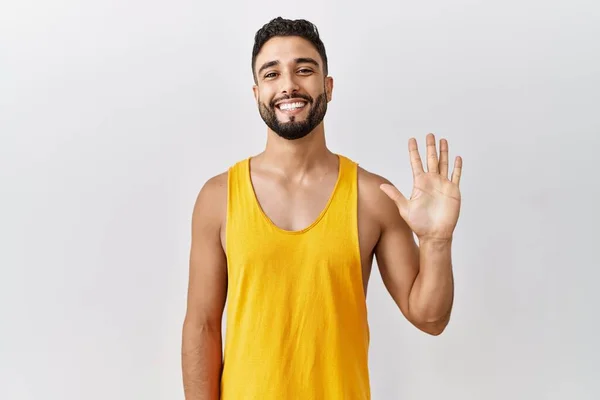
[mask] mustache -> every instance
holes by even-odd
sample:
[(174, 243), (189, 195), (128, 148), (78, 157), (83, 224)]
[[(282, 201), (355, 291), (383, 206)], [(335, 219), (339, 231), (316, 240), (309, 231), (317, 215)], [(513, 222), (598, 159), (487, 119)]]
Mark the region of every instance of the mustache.
[(300, 99), (307, 101), (309, 104), (313, 104), (313, 100), (311, 96), (300, 94), (296, 94), (291, 96), (286, 96), (275, 99), (270, 103), (270, 108), (274, 108), (276, 103), (283, 100), (287, 100)]

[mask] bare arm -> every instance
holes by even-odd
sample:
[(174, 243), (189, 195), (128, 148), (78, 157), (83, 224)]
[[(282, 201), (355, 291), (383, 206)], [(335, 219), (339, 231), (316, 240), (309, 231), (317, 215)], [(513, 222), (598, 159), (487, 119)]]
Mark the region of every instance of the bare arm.
[(451, 258), (451, 239), (447, 241), (422, 240), (419, 244), (420, 269), (410, 294), (409, 302), (412, 312), (423, 327), (433, 334), (441, 334), (449, 322), (454, 298), (454, 283)]
[(449, 321), (454, 295), (452, 268), (450, 254), (450, 243), (421, 241), (417, 246), (413, 233), (399, 213), (396, 206), (378, 187), (383, 183), (390, 183), (386, 179), (371, 173), (367, 184), (374, 216), (381, 224), (381, 234), (375, 249), (377, 263), (385, 286), (405, 317), (417, 328), (431, 335), (438, 335), (442, 333)]
[[(380, 182), (380, 188), (389, 199), (388, 206), (392, 203), (397, 207), (397, 213), (387, 208), (390, 220), (395, 217), (397, 224), (390, 224), (388, 219), (383, 220), (382, 242), (377, 256), (387, 274), (390, 287), (407, 286), (399, 282), (402, 271), (410, 270), (415, 279), (409, 291), (404, 288), (395, 290), (392, 294), (397, 301), (403, 304), (413, 323), (425, 331), (434, 335), (442, 333), (449, 321), (454, 299), (454, 282), (452, 269), (451, 252), (453, 233), (459, 218), (461, 203), (460, 183), (462, 172), (462, 156), (455, 157), (454, 168), (450, 177), (449, 168), (448, 143), (446, 139), (440, 139), (440, 153), (438, 158), (435, 134), (429, 133), (426, 137), (427, 173), (423, 166), (416, 139), (411, 137), (408, 142), (408, 147), (414, 182), (411, 195), (408, 199), (388, 181)], [(419, 239), (418, 264), (413, 261), (411, 266), (399, 253), (408, 249), (413, 253), (414, 244), (405, 237), (411, 229)]]
[(220, 238), (224, 210), (226, 206), (226, 176), (220, 175), (208, 181), (198, 195), (192, 217), (192, 233), (189, 268), (189, 279), (186, 314), (182, 334), (182, 366), (185, 400), (218, 400), (220, 395), (220, 381), (222, 365), (222, 348), (221, 325), (227, 290), (227, 264)]

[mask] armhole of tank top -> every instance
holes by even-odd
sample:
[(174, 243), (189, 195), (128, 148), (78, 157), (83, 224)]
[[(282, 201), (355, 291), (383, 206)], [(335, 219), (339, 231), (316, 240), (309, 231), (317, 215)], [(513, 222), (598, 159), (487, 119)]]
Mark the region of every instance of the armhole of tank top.
[(229, 260), (229, 250), (230, 224), (232, 208), (232, 182), (234, 171), (234, 166), (230, 166), (228, 169), (227, 180), (226, 211), (225, 220), (223, 225), (225, 228), (225, 252), (226, 260)]
[[(352, 192), (353, 200), (353, 219), (355, 243), (358, 261), (359, 269), (359, 273), (361, 285), (363, 289), (363, 296), (364, 294), (364, 288), (365, 286), (363, 270), (363, 263), (360, 244), (359, 221), (359, 162), (352, 162), (353, 178), (353, 188)], [(366, 301), (366, 295), (365, 298)]]

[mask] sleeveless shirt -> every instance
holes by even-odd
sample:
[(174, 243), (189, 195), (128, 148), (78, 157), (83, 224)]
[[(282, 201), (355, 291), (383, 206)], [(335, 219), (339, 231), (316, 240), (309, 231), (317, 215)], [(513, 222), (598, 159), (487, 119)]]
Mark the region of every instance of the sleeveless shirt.
[(227, 214), (225, 240), (228, 276), (225, 341), (221, 382), (221, 400), (367, 400), (371, 399), (368, 366), (369, 331), (359, 248), (357, 208), (357, 163), (341, 155), (337, 155), (339, 160), (338, 177), (326, 206), (310, 226), (298, 231), (284, 230), (275, 225), (264, 212), (257, 199), (250, 176), (250, 157), (236, 163), (228, 169)]

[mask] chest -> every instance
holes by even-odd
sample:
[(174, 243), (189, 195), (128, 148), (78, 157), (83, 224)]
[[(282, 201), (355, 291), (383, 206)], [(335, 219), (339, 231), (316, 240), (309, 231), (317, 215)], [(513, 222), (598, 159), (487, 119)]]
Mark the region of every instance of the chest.
[(253, 192), (257, 203), (265, 218), (280, 229), (287, 231), (301, 231), (316, 223), (326, 212), (336, 187), (337, 181), (335, 174), (327, 174), (321, 177), (311, 179), (304, 182), (294, 183), (276, 179), (271, 179), (257, 174), (251, 175)]
[[(318, 222), (329, 209), (336, 186), (336, 180), (326, 176), (318, 185), (287, 185), (257, 176), (253, 180), (253, 194), (263, 222), (274, 225), (278, 229), (291, 232), (305, 230)], [(334, 224), (321, 233), (317, 240), (312, 240), (306, 249), (286, 247), (286, 242), (265, 243), (252, 239), (245, 243), (249, 246), (244, 252), (250, 257), (255, 256), (262, 260), (266, 257), (265, 250), (273, 252), (266, 258), (277, 259), (282, 258), (282, 252), (297, 259), (305, 254), (317, 255), (320, 251), (320, 259), (328, 259), (329, 255), (340, 260), (348, 256), (348, 247), (336, 245), (335, 233), (340, 227)], [(345, 227), (349, 230), (355, 228), (358, 238), (358, 245), (363, 285), (366, 293), (374, 256), (374, 251), (380, 235), (380, 225), (369, 215), (367, 199), (360, 196), (361, 191), (358, 191), (355, 205), (348, 200), (347, 207), (342, 203), (343, 212), (348, 215), (356, 212), (356, 223)], [(335, 213), (340, 211), (339, 203), (333, 205)], [(223, 230), (223, 242), (225, 234)]]

